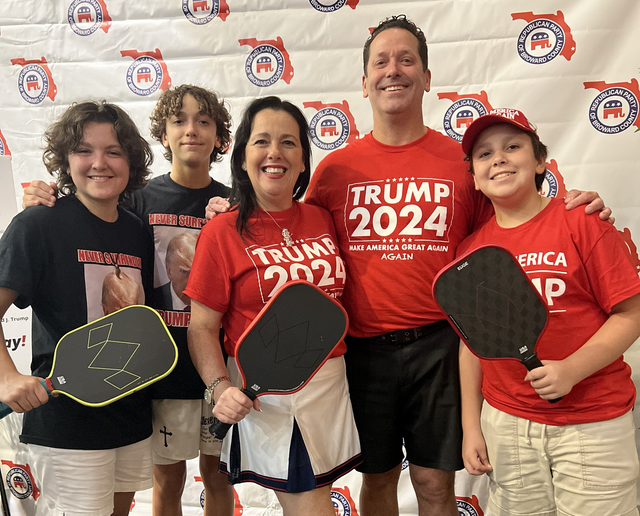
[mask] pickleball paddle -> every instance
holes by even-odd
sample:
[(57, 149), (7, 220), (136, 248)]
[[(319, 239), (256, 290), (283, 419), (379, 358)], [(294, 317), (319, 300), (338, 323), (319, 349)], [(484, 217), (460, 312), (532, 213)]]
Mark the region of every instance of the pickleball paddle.
[[(496, 246), (483, 246), (453, 262), (438, 273), (434, 281), (433, 296), (460, 336), (475, 355), (487, 359), (517, 359), (529, 370), (543, 366), (534, 349), (547, 324), (548, 314), (546, 305), (522, 268), (506, 249)], [(548, 400), (553, 403), (561, 399)]]
[[(243, 381), (242, 392), (253, 400), (259, 396), (269, 394), (289, 394), (298, 391), (308, 382), (327, 359), (346, 334), (348, 321), (346, 313), (340, 304), (315, 285), (302, 280), (296, 280), (282, 286), (263, 308), (243, 334), (236, 345), (236, 359)], [(216, 438), (222, 439), (232, 425), (216, 421), (209, 429)]]
[[(60, 339), (55, 350), (51, 373), (41, 383), (50, 394), (61, 393), (84, 405), (95, 407), (104, 406), (145, 387), (167, 376), (176, 365), (178, 350), (163, 320), (155, 310), (141, 305), (132, 305), (69, 332)], [(0, 403), (0, 419), (13, 412), (7, 405)]]

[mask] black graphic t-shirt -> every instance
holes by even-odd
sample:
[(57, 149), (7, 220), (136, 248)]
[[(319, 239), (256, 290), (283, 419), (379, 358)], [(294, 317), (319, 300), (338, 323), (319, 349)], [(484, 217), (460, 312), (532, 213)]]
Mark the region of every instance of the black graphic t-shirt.
[(187, 342), (187, 329), (190, 319), (190, 300), (181, 292), (186, 288), (197, 237), (206, 221), (204, 217), (207, 203), (213, 196), (228, 197), (229, 188), (213, 179), (207, 187), (200, 189), (190, 189), (177, 184), (171, 179), (168, 173), (151, 180), (145, 188), (134, 193), (132, 204), (132, 211), (141, 218), (153, 240), (155, 249), (154, 262), (154, 293), (148, 304), (160, 312), (179, 349), (178, 364), (171, 374), (151, 387), (153, 399), (201, 399), (205, 387), (190, 358)]
[[(0, 240), (0, 286), (19, 292), (15, 304), (22, 309), (30, 305), (33, 310), (32, 374), (45, 378), (50, 374), (56, 343), (66, 333), (129, 304), (143, 304), (150, 290), (152, 250), (141, 222), (131, 213), (119, 208), (117, 222), (109, 223), (93, 215), (74, 195), (58, 199), (54, 208), (38, 206), (27, 209), (15, 217)], [(149, 437), (151, 433), (151, 413), (150, 394), (147, 388), (102, 408), (87, 407), (63, 395), (50, 399), (48, 403), (25, 414), (21, 442), (52, 447), (72, 449), (109, 449), (128, 445)]]

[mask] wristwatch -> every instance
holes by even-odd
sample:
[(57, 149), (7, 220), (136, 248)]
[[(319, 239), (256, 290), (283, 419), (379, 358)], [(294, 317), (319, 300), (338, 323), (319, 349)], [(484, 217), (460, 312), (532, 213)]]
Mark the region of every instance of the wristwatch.
[(204, 400), (209, 404), (214, 404), (213, 395), (214, 390), (217, 385), (223, 381), (230, 381), (230, 378), (227, 376), (220, 376), (212, 381), (209, 385), (204, 392)]

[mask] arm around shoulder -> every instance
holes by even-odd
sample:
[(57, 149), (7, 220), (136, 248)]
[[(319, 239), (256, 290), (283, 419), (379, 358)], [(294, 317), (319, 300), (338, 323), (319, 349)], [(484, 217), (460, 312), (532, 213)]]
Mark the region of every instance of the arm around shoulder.
[(593, 191), (570, 190), (566, 195), (564, 199), (567, 210), (571, 210), (580, 206), (585, 206), (584, 210), (586, 214), (591, 214), (599, 211), (599, 218), (602, 220), (609, 221), (612, 225), (615, 221), (615, 219), (612, 215), (612, 211), (610, 208), (606, 207), (604, 202), (597, 192)]
[(57, 197), (58, 189), (56, 183), (52, 182), (48, 184), (40, 180), (33, 180), (23, 191), (23, 197), (22, 208), (24, 209), (31, 206), (42, 205), (52, 207), (55, 203)]

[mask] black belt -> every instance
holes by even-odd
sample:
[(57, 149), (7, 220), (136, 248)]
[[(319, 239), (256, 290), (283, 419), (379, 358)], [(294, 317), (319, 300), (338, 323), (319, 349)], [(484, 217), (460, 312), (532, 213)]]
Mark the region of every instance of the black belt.
[(373, 337), (358, 339), (364, 341), (370, 341), (383, 342), (397, 344), (409, 344), (416, 341), (429, 334), (448, 326), (450, 325), (446, 320), (443, 320), (416, 328), (398, 330), (381, 335)]

